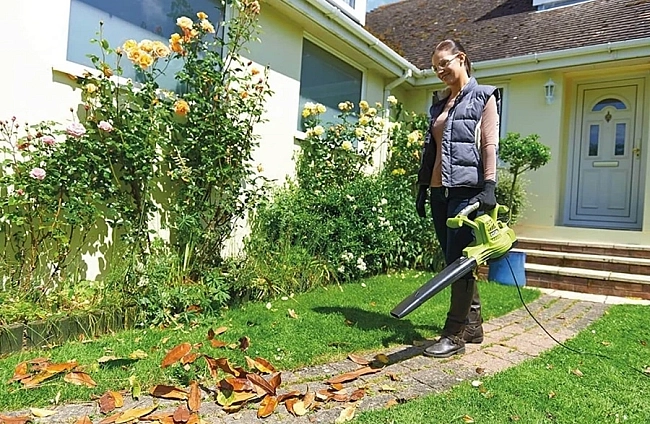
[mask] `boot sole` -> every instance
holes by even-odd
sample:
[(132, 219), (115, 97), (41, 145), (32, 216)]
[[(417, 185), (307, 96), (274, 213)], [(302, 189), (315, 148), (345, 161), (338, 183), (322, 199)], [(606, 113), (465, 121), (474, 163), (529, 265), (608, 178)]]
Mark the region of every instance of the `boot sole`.
[(479, 338), (474, 338), (469, 340), (465, 339), (462, 339), (466, 342), (465, 343), (477, 344), (481, 344), (483, 342), (484, 338), (482, 337), (477, 337)]
[(423, 353), (424, 356), (435, 358), (447, 358), (457, 354), (464, 354), (465, 352), (465, 347), (463, 346), (458, 349), (443, 353), (440, 354), (430, 353), (425, 350)]

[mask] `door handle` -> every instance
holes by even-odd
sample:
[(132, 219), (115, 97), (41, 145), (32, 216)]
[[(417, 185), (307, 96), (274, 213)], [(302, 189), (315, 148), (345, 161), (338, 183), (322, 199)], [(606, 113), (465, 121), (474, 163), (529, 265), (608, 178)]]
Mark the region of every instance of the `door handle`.
[(632, 149), (633, 154), (637, 157), (640, 157), (641, 149), (640, 147), (636, 147)]

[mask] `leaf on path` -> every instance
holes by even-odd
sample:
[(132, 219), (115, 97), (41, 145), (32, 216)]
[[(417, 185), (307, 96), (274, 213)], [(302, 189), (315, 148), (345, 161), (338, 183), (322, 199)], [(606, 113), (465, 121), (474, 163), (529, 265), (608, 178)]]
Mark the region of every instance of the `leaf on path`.
[(182, 343), (171, 349), (162, 360), (161, 367), (165, 368), (173, 364), (178, 361), (184, 356), (189, 353), (192, 348), (192, 344), (185, 342), (187, 343)]
[(463, 422), (467, 424), (471, 424), (475, 423), (475, 421), (472, 417), (468, 415), (464, 415), (462, 418)]
[(381, 371), (381, 368), (373, 368), (369, 366), (365, 366), (356, 370), (339, 375), (331, 378), (326, 381), (327, 384), (331, 384), (342, 383), (354, 380), (361, 376), (376, 373)]
[(198, 412), (200, 408), (201, 404), (201, 389), (196, 381), (192, 381), (190, 384), (190, 389), (188, 399), (188, 407), (190, 411), (194, 412)]
[(148, 414), (149, 414), (156, 409), (158, 404), (146, 407), (136, 408), (129, 409), (120, 414), (118, 418), (114, 422), (117, 424), (121, 424), (130, 422)]
[(175, 400), (186, 400), (188, 397), (188, 393), (181, 389), (177, 388), (173, 386), (163, 385), (156, 385), (151, 389), (150, 394), (154, 397)]
[(336, 424), (345, 423), (343, 422), (351, 421), (354, 417), (356, 406), (351, 406), (342, 410), (339, 416), (335, 421)]
[(187, 424), (201, 424), (203, 421), (200, 419), (198, 414), (196, 413), (192, 413), (186, 423)]
[(97, 384), (87, 373), (83, 372), (72, 372), (64, 375), (64, 381), (68, 383), (80, 386), (85, 386), (91, 388), (97, 387)]
[(120, 417), (122, 413), (120, 412), (117, 413), (110, 416), (106, 417), (99, 422), (99, 424), (114, 424), (119, 417)]
[(149, 414), (143, 416), (138, 419), (141, 421), (150, 421), (162, 423), (168, 423), (172, 424), (174, 420), (173, 419), (173, 411), (156, 411)]
[(395, 399), (390, 399), (390, 400), (386, 402), (385, 407), (388, 408), (398, 405), (398, 401)]
[(140, 397), (141, 393), (141, 386), (139, 382), (139, 381), (135, 375), (134, 375), (128, 378), (131, 390), (131, 396), (136, 400)]
[(350, 395), (350, 401), (357, 401), (361, 399), (365, 396), (365, 389), (361, 388), (357, 389)]
[(229, 407), (235, 404), (241, 403), (258, 397), (258, 394), (253, 392), (240, 392), (225, 390), (219, 390), (216, 399), (218, 404), (224, 407)]
[(291, 399), (298, 398), (302, 394), (298, 391), (294, 390), (294, 391), (289, 392), (278, 395), (277, 394), (278, 402), (278, 403), (282, 403)]
[(383, 354), (380, 353), (375, 356), (375, 360), (385, 365), (386, 363), (387, 365), (390, 361), (389, 357), (387, 355)]
[(231, 378), (221, 379), (218, 386), (223, 389), (229, 391), (254, 391), (255, 389), (251, 381), (246, 378), (229, 377)]
[(185, 423), (189, 420), (190, 416), (190, 412), (185, 405), (181, 405), (174, 411), (173, 416), (173, 421), (176, 423)]
[(275, 395), (277, 386), (272, 385), (272, 384), (261, 376), (256, 374), (249, 374), (245, 377), (254, 385), (259, 387), (263, 389), (267, 394), (271, 395)]
[(250, 341), (249, 337), (245, 336), (244, 336), (239, 339), (239, 349), (242, 351), (246, 351), (250, 346)]
[(274, 412), (278, 405), (277, 397), (271, 395), (267, 395), (261, 402), (257, 412), (257, 418), (264, 418), (270, 416)]
[(371, 364), (370, 363), (370, 361), (360, 356), (353, 354), (349, 354), (348, 356), (348, 360), (349, 359), (355, 363), (362, 366)]
[(0, 423), (3, 424), (24, 424), (32, 422), (32, 418), (28, 416), (12, 416), (4, 415), (0, 414)]
[(302, 416), (307, 414), (308, 410), (305, 406), (304, 401), (300, 400), (296, 398), (292, 398), (285, 401), (285, 405), (287, 409), (292, 415), (297, 416)]
[(30, 413), (36, 417), (41, 418), (48, 417), (53, 415), (56, 414), (56, 411), (52, 410), (37, 408), (30, 408)]
[(115, 409), (123, 406), (123, 399), (122, 395), (118, 392), (108, 391), (100, 397), (98, 401), (100, 407), (100, 411), (103, 415), (111, 412)]
[(92, 424), (92, 422), (88, 416), (78, 418), (75, 422), (75, 424)]
[(254, 359), (249, 358), (251, 357), (245, 356), (248, 366), (252, 369), (256, 369), (265, 374), (269, 374), (275, 372), (276, 368), (268, 361), (265, 358), (257, 357)]
[(315, 396), (316, 396), (315, 392), (310, 392), (308, 387), (306, 392), (303, 398), (303, 402), (305, 406), (305, 407), (308, 411), (311, 408), (315, 401)]

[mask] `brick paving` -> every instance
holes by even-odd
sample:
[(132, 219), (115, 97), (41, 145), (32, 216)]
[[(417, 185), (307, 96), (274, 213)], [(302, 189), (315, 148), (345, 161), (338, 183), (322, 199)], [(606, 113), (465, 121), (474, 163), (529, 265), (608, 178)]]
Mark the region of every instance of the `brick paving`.
[[(481, 345), (467, 344), (465, 355), (457, 355), (447, 359), (433, 359), (422, 356), (423, 350), (434, 341), (430, 340), (419, 346), (404, 345), (376, 352), (367, 353), (363, 356), (371, 360), (378, 353), (386, 354), (390, 361), (381, 371), (344, 384), (349, 393), (358, 388), (366, 388), (366, 395), (361, 400), (351, 403), (328, 401), (321, 408), (299, 418), (289, 414), (283, 405), (279, 406), (274, 414), (262, 420), (256, 418), (256, 407), (228, 414), (213, 400), (205, 398), (201, 406), (200, 415), (204, 422), (220, 424), (285, 423), (334, 423), (344, 408), (354, 405), (357, 411), (385, 408), (390, 403), (407, 401), (429, 394), (443, 391), (462, 381), (478, 379), (516, 365), (556, 346), (556, 342), (549, 337), (522, 308), (484, 323), (485, 338)], [(544, 294), (527, 306), (543, 326), (558, 340), (562, 342), (572, 337), (602, 315), (609, 306), (607, 303), (565, 298)], [(311, 392), (329, 388), (324, 383), (328, 378), (360, 367), (347, 360), (339, 362), (282, 373), (283, 382), (278, 393), (296, 390), (304, 394), (308, 387)], [(59, 406), (55, 415), (38, 419), (38, 423), (75, 423), (78, 417), (90, 416), (95, 424), (101, 421), (97, 402)], [(126, 399), (122, 410), (133, 407), (153, 405), (154, 399), (144, 396), (137, 401)], [(162, 400), (157, 411), (174, 410), (179, 403)], [(18, 411), (4, 414), (29, 415), (29, 411)]]

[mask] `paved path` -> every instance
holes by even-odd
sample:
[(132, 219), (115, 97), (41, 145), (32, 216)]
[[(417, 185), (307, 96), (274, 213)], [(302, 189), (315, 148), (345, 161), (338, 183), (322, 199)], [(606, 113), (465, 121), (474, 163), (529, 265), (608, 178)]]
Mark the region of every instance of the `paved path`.
[[(357, 411), (382, 408), (396, 402), (401, 402), (448, 389), (461, 381), (478, 379), (516, 365), (553, 347), (557, 344), (536, 324), (525, 309), (521, 308), (506, 315), (484, 323), (485, 339), (481, 345), (467, 345), (466, 354), (445, 359), (433, 359), (422, 356), (422, 352), (432, 341), (419, 346), (401, 346), (378, 352), (365, 353), (364, 358), (371, 359), (380, 352), (388, 356), (388, 363), (381, 371), (344, 384), (349, 393), (358, 388), (366, 388), (366, 396), (354, 403), (330, 401), (324, 403), (322, 408), (301, 417), (295, 417), (288, 413), (284, 405), (280, 405), (274, 414), (262, 420), (256, 417), (256, 409), (245, 409), (239, 412), (227, 414), (214, 400), (204, 399), (199, 414), (206, 423), (235, 423), (239, 424), (266, 423), (333, 423), (345, 407), (355, 406)], [(531, 312), (554, 337), (561, 342), (572, 337), (602, 315), (612, 301), (607, 303), (595, 298), (583, 299), (579, 296), (559, 297), (562, 293), (548, 292), (529, 305)], [(282, 383), (279, 394), (295, 390), (305, 393), (308, 385), (311, 392), (329, 388), (323, 382), (333, 376), (361, 367), (349, 360), (339, 362), (282, 373)], [(101, 421), (97, 403), (62, 405), (53, 416), (37, 419), (41, 423), (75, 423), (76, 419), (87, 415), (93, 418), (95, 424)], [(125, 399), (124, 409), (132, 407), (153, 405), (153, 398), (143, 397), (136, 401)], [(157, 410), (174, 410), (178, 403), (163, 400)], [(10, 413), (28, 415), (28, 410)]]

